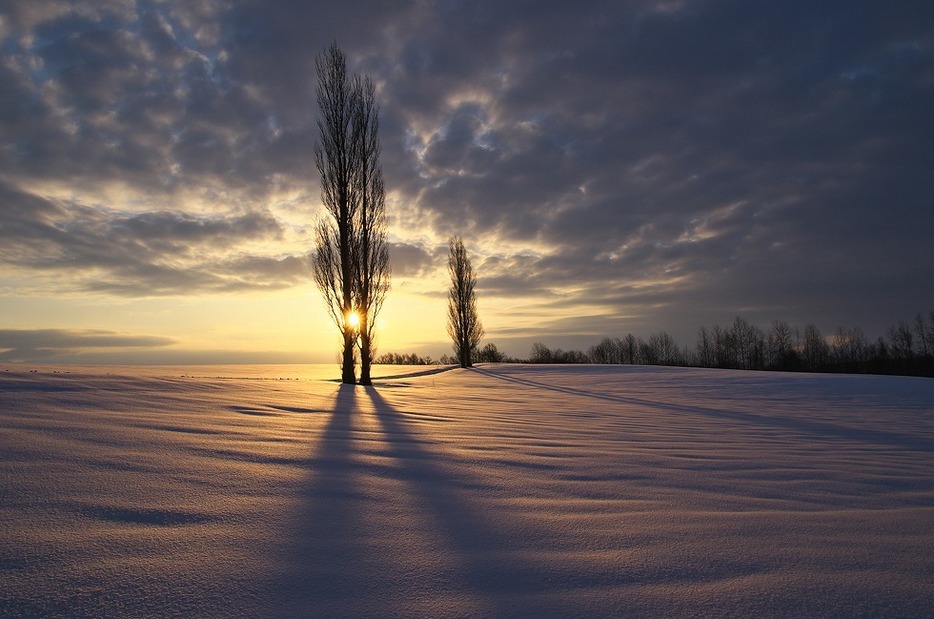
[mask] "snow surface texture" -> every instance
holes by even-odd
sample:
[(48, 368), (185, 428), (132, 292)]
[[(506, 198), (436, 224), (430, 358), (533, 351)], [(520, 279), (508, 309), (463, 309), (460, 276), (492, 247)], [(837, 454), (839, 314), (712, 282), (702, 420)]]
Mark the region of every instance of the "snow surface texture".
[(70, 368), (70, 374), (0, 366), (0, 616), (472, 616), (934, 616), (934, 379), (761, 373), (630, 366), (488, 366), (429, 375), (383, 379), (370, 389), (321, 380), (321, 368), (202, 368), (172, 375), (169, 368)]

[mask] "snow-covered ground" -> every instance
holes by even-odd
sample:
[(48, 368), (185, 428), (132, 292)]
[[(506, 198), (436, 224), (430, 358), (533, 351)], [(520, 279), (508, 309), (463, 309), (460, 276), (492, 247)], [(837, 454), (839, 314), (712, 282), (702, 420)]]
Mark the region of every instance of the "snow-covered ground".
[[(371, 388), (341, 386), (322, 378), (336, 375), (335, 367), (89, 368), (0, 366), (0, 616), (413, 616), (934, 616), (934, 379), (759, 373), (630, 366), (499, 366), (384, 379)], [(383, 376), (397, 375), (400, 368), (380, 367)]]

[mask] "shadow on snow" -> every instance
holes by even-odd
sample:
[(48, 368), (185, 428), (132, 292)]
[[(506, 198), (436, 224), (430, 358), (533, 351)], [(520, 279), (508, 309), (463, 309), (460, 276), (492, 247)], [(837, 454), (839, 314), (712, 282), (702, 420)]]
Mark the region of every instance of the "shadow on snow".
[(934, 451), (934, 442), (924, 437), (895, 432), (849, 427), (843, 427), (826, 422), (768, 414), (759, 415), (745, 412), (735, 412), (719, 409), (647, 400), (638, 398), (599, 393), (570, 387), (553, 385), (512, 376), (506, 376), (475, 367), (471, 370), (491, 378), (555, 392), (598, 399), (618, 403), (658, 409), (668, 412), (707, 416), (749, 424), (757, 424), (806, 433), (825, 438), (835, 438), (845, 440), (855, 440), (873, 444), (883, 444), (904, 449), (930, 452)]
[(510, 521), (507, 511), (477, 505), (484, 486), (461, 471), (437, 444), (417, 433), (410, 422), (372, 387), (340, 386), (331, 413), (308, 467), (312, 475), (286, 539), (295, 538), (294, 547), (284, 549), (285, 556), (274, 558), (285, 570), (273, 587), (282, 614), (311, 616), (351, 614), (356, 615), (477, 615), (490, 616), (529, 615), (527, 594), (553, 590), (555, 575), (518, 560), (508, 530), (523, 524)]

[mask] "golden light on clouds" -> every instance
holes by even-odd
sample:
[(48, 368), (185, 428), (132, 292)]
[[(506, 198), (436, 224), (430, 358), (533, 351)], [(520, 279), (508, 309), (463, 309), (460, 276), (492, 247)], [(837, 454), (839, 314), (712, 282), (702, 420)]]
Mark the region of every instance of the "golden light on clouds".
[[(336, 39), (346, 48), (352, 71), (366, 73), (378, 83), (392, 281), (376, 334), (380, 351), (439, 355), (450, 350), (446, 329), (447, 239), (462, 235), (478, 275), (477, 300), (488, 341), (514, 357), (528, 354), (530, 340), (586, 349), (597, 337), (670, 331), (681, 344), (690, 344), (699, 325), (727, 322), (738, 312), (760, 325), (779, 318), (831, 331), (839, 325), (859, 325), (873, 336), (884, 334), (894, 318), (929, 311), (932, 293), (917, 283), (931, 280), (929, 151), (932, 49), (919, 10), (879, 5), (847, 16), (853, 27), (841, 32), (837, 8), (816, 12), (694, 6), (681, 0), (583, 5), (528, 14), (513, 3), (413, 3), (363, 13), (349, 5), (323, 13), (301, 3), (272, 13), (256, 3), (193, 2), (13, 2), (0, 21), (3, 144), (0, 160), (0, 331), (103, 330), (166, 342), (149, 359), (164, 362), (176, 354), (198, 354), (215, 362), (246, 358), (332, 362), (340, 333), (314, 286), (311, 265), (316, 223), (323, 212), (314, 148), (317, 135), (313, 56)], [(775, 99), (776, 92), (809, 93), (793, 100)], [(33, 359), (54, 358), (37, 343)]]

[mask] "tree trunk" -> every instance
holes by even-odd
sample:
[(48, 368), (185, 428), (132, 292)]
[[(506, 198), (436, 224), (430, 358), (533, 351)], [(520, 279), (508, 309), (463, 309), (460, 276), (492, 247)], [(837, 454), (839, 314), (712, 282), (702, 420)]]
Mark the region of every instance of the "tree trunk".
[(362, 316), (360, 325), (361, 349), (361, 372), (359, 384), (364, 385), (371, 385), (371, 347), (368, 320), (366, 316)]
[(354, 361), (354, 339), (352, 331), (348, 328), (343, 333), (344, 338), (342, 364), (342, 382), (346, 384), (356, 384)]

